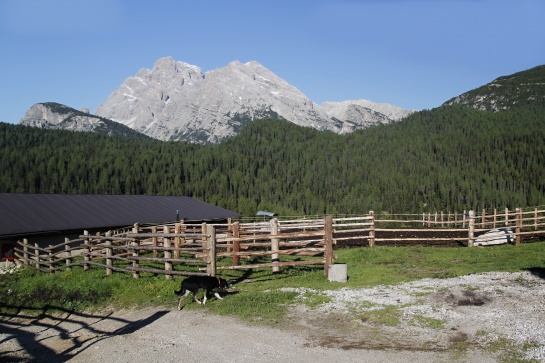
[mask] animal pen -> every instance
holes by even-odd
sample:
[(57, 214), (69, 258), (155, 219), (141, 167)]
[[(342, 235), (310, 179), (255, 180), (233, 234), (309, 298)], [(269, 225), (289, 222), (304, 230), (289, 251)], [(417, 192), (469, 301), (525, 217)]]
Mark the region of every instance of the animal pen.
[(541, 239), (544, 233), (545, 211), (537, 208), (526, 210), (518, 208), (513, 211), (506, 209), (500, 213), (496, 209), (491, 213), (484, 210), (478, 215), (473, 211), (460, 213), (410, 214), (395, 215), (391, 214), (376, 215), (373, 211), (361, 216), (284, 219), (275, 218), (267, 221), (245, 223), (238, 221), (221, 224), (187, 224), (181, 223), (147, 226), (136, 224), (121, 230), (111, 231), (104, 234), (91, 235), (85, 231), (79, 238), (40, 248), (38, 244), (30, 245), (26, 240), (18, 241), (15, 250), (15, 262), (48, 273), (79, 266), (86, 270), (93, 268), (104, 268), (106, 276), (116, 272), (131, 273), (135, 279), (142, 273), (164, 274), (168, 280), (175, 275), (206, 275), (215, 276), (218, 270), (251, 269), (269, 268), (277, 273), (281, 268), (308, 265), (323, 265), (324, 275), (328, 276), (328, 270), (335, 260), (334, 248), (348, 246), (405, 245), (423, 244), (440, 246), (448, 244), (475, 247), (478, 236), (491, 229), (503, 229), (515, 244), (520, 244), (522, 240)]

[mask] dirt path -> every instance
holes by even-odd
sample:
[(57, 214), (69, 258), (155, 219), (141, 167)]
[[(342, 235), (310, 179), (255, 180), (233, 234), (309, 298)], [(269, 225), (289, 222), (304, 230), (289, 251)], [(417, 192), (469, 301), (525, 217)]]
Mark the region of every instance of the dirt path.
[[(58, 316), (0, 316), (0, 362), (188, 362), (346, 362), (458, 362), (477, 363), (496, 362), (502, 348), (508, 349), (510, 344), (504, 344), (499, 351), (494, 352), (478, 344), (480, 340), (490, 339), (495, 340), (504, 336), (516, 343), (515, 348), (521, 347), (523, 342), (542, 341), (545, 336), (545, 279), (528, 273), (472, 275), (453, 279), (428, 279), (400, 285), (367, 289), (343, 289), (324, 292), (332, 296), (331, 302), (319, 309), (308, 309), (302, 304), (292, 308), (291, 319), (279, 329), (246, 324), (235, 318), (213, 315), (204, 307), (179, 311), (172, 307)], [(401, 318), (398, 325), (391, 327), (376, 325), (368, 311), (392, 305)], [(445, 322), (442, 328), (415, 326), (416, 317), (421, 320), (431, 318)], [(537, 345), (534, 357), (544, 358), (545, 346)], [(355, 302), (359, 305), (356, 319), (352, 316)], [(461, 349), (452, 349), (452, 343), (460, 342)]]
[(148, 309), (120, 312), (113, 315), (73, 316), (62, 318), (43, 317), (39, 319), (26, 319), (16, 318), (1, 322), (1, 335), (0, 361), (65, 362), (181, 362), (281, 362), (340, 362), (361, 361), (384, 362), (452, 362), (454, 358), (461, 362), (494, 362), (483, 355), (468, 357), (454, 357), (449, 353), (417, 351), (375, 350), (325, 348), (317, 345), (301, 331), (284, 330), (246, 325), (233, 318), (214, 316), (201, 309), (179, 311), (148, 308)]

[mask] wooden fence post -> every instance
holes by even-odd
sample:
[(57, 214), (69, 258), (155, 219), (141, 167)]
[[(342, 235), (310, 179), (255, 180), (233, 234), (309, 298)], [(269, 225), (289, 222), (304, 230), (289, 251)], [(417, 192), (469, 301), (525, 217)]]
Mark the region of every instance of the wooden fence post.
[(462, 222), (462, 228), (466, 228), (466, 223), (467, 211), (465, 210), (463, 211)]
[(237, 255), (238, 252), (240, 252), (240, 239), (239, 241), (240, 233), (240, 224), (238, 221), (232, 224), (232, 232), (233, 238), (235, 238), (233, 241), (233, 253), (232, 264), (235, 266), (239, 265), (240, 261), (240, 256)]
[[(176, 236), (174, 239), (174, 246), (176, 249), (180, 248), (181, 240), (182, 239), (178, 236)], [(176, 222), (174, 229), (175, 234), (180, 234), (181, 232), (181, 224), (177, 223)], [(174, 258), (180, 258), (180, 252), (179, 250), (175, 250), (173, 254), (174, 256)]]
[(375, 226), (374, 211), (369, 211), (369, 216), (371, 217), (371, 221), (369, 233), (369, 247), (373, 248), (375, 245)]
[(534, 230), (538, 231), (538, 208), (535, 208), (534, 211)]
[[(179, 224), (180, 226), (180, 232), (184, 231), (184, 233), (183, 237), (180, 238), (180, 246), (187, 244), (186, 243), (185, 233), (187, 230), (187, 226), (183, 225), (185, 224), (183, 220), (181, 220)], [(179, 258), (180, 252), (178, 252), (177, 258)]]
[(216, 234), (214, 226), (208, 225), (206, 229), (207, 231), (207, 244), (208, 250), (207, 257), (208, 255), (207, 262), (207, 274), (210, 276), (216, 276)]
[(506, 227), (509, 226), (509, 216), (508, 218), (509, 213), (509, 209), (507, 208), (505, 208), (505, 225)]
[[(133, 274), (132, 274), (134, 279), (138, 279), (139, 277), (139, 272), (138, 270), (140, 267), (138, 259), (134, 259), (132, 264), (133, 270)], [(139, 244), (138, 240), (134, 241), (129, 244), (134, 248), (133, 251), (132, 256), (134, 257), (138, 257), (139, 253), (138, 248)], [(137, 222), (133, 228), (133, 233), (138, 234), (139, 230), (139, 226)]]
[[(85, 270), (89, 270), (90, 266), (89, 262), (90, 260), (90, 251), (91, 253), (90, 244), (90, 238), (85, 238), (84, 243), (84, 260), (83, 269)], [(89, 236), (89, 232), (85, 230), (84, 229), (84, 234), (85, 236)]]
[(232, 248), (233, 242), (232, 238), (233, 234), (233, 225), (230, 218), (228, 218), (227, 227), (227, 231), (226, 235), (228, 239), (227, 243), (226, 252), (227, 254), (231, 254), (232, 252)]
[(469, 224), (468, 233), (468, 247), (473, 247), (474, 245), (474, 239), (475, 219), (475, 212), (472, 210), (470, 210), (469, 213), (469, 217), (468, 226)]
[[(158, 243), (158, 238), (155, 236), (153, 236), (152, 239), (152, 245), (153, 247), (157, 247)], [(157, 232), (157, 228), (156, 226), (152, 226), (151, 228), (151, 232), (154, 234), (158, 233)], [(153, 250), (153, 254), (152, 252), (154, 258), (158, 258), (158, 250)]]
[[(280, 271), (278, 264), (279, 260), (279, 254), (274, 252), (279, 252), (279, 240), (278, 238), (272, 237), (271, 240), (271, 251), (273, 252), (271, 256), (273, 264), (272, 271), (274, 273), (276, 273)], [(270, 224), (271, 232), (270, 230), (271, 235), (274, 236), (279, 234), (279, 230), (278, 219), (274, 218), (270, 220)]]
[(493, 224), (493, 226), (492, 228), (496, 228), (497, 222), (497, 210), (498, 209), (494, 208)]
[(68, 243), (70, 241), (70, 239), (66, 237), (65, 238), (65, 243), (67, 243), (67, 244), (64, 245), (65, 253), (65, 261), (66, 269), (67, 271), (71, 270), (71, 252), (70, 247)]
[(40, 271), (40, 254), (39, 247), (37, 243), (34, 244), (35, 250), (35, 264), (36, 270)]
[(49, 245), (48, 252), (48, 258), (49, 272), (52, 273), (54, 272), (53, 259), (53, 245)]
[(28, 251), (28, 241), (25, 237), (25, 239), (23, 239), (23, 256), (24, 260), (23, 263), (25, 267), (27, 267), (29, 266)]
[(522, 209), (520, 208), (516, 208), (516, 236), (515, 243), (516, 245), (520, 245), (521, 241), (521, 235), (520, 235), (522, 228), (523, 221), (522, 218)]
[[(105, 259), (106, 265), (106, 269), (105, 274), (108, 276), (112, 275), (113, 271), (112, 267), (113, 263), (112, 259), (113, 251), (111, 247), (112, 246), (112, 242), (111, 240), (107, 240), (105, 241), (106, 247), (106, 252), (105, 250), (106, 257), (106, 261)], [(111, 232), (109, 230), (106, 234), (107, 238), (111, 236)]]
[[(172, 251), (168, 249), (172, 248), (171, 247), (171, 239), (168, 237), (164, 237), (164, 241), (163, 244), (165, 248), (164, 254), (165, 262), (165, 268), (166, 274), (165, 276), (167, 280), (171, 280), (172, 278), (172, 274), (167, 273), (172, 270), (172, 263), (173, 262), (169, 261), (172, 257)], [(165, 225), (163, 228), (163, 232), (166, 234), (170, 233), (170, 227)]]
[[(137, 259), (134, 259), (132, 263), (133, 270), (133, 274), (132, 275), (134, 279), (138, 279), (139, 277), (139, 272), (138, 270), (140, 266), (139, 267), (139, 262)], [(136, 257), (137, 258), (139, 255), (138, 247), (139, 243), (136, 241), (132, 241), (134, 242), (130, 242), (130, 244), (133, 248), (132, 257)]]
[(328, 278), (329, 266), (333, 264), (334, 257), (333, 254), (333, 219), (331, 215), (324, 216), (324, 240), (325, 244), (324, 249), (324, 276)]
[(207, 235), (207, 225), (204, 221), (201, 225), (202, 240), (202, 244), (203, 254), (205, 254), (204, 260), (207, 265), (206, 267), (207, 271), (207, 274), (210, 275), (209, 260), (208, 238)]

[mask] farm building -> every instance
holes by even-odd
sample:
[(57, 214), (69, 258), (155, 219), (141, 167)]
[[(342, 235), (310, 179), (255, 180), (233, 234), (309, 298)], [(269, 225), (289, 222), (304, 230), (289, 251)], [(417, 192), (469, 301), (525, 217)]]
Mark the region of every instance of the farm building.
[(225, 221), (231, 218), (241, 217), (238, 213), (205, 203), (186, 196), (111, 195), (85, 195), (0, 193), (0, 245), (2, 253), (2, 260), (9, 258), (11, 249), (16, 241), (25, 238), (32, 243), (46, 244), (62, 242), (65, 237), (71, 238), (81, 234), (86, 229), (90, 234), (131, 226), (136, 223), (143, 224), (153, 224), (180, 221), (199, 222)]

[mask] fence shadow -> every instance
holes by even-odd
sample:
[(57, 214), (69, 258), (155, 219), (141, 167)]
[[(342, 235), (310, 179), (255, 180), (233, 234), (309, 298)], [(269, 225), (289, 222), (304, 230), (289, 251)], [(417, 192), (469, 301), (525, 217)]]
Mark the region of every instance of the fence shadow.
[[(0, 362), (66, 362), (84, 350), (105, 339), (119, 335), (131, 334), (159, 319), (166, 314), (168, 310), (158, 311), (143, 319), (133, 321), (111, 316), (111, 314), (89, 314), (73, 312), (59, 307), (51, 306), (39, 310), (22, 306), (10, 306), (0, 303), (1, 311), (14, 311), (14, 313), (0, 313)], [(105, 328), (109, 326), (116, 326), (114, 330)], [(9, 342), (17, 344), (6, 344)]]

